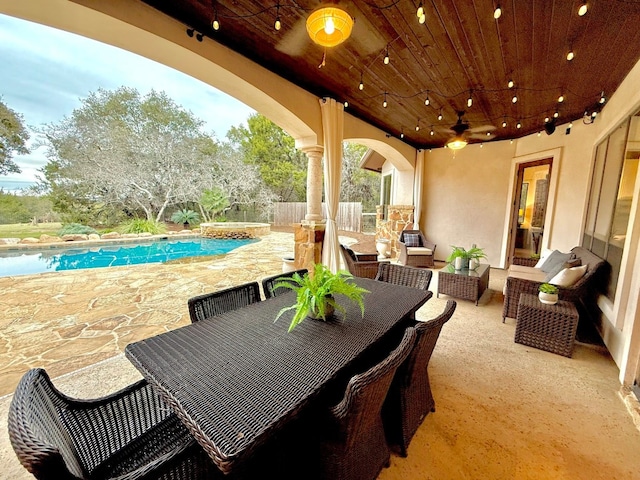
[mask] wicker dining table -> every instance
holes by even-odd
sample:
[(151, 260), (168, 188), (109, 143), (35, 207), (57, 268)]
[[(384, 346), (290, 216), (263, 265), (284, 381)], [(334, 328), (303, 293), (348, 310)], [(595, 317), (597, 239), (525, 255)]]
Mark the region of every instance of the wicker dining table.
[(269, 438), (295, 419), (339, 379), (374, 352), (387, 347), (391, 336), (399, 340), (404, 327), (410, 323), (413, 315), (431, 296), (432, 292), (356, 277), (355, 282), (370, 291), (365, 297), (365, 312), (363, 318), (358, 306), (338, 296), (338, 301), (347, 309), (344, 318), (339, 313), (328, 321), (307, 319), (290, 332), (286, 332), (294, 312), (288, 311), (274, 323), (280, 309), (296, 302), (293, 291), (273, 298), (128, 345), (125, 350), (126, 356), (174, 410), (199, 443), (223, 473), (229, 473), (248, 459), (256, 448), (268, 442)]

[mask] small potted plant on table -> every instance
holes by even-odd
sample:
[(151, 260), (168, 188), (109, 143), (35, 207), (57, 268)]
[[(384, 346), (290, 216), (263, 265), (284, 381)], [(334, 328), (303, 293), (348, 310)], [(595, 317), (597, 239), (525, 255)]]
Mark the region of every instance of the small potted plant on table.
[(285, 312), (289, 310), (296, 310), (288, 330), (290, 331), (307, 317), (325, 320), (337, 310), (344, 314), (346, 310), (336, 300), (335, 295), (342, 295), (359, 305), (362, 315), (364, 315), (364, 307), (363, 296), (369, 291), (353, 283), (353, 276), (345, 271), (339, 271), (335, 274), (322, 264), (315, 264), (313, 275), (309, 273), (302, 276), (297, 273), (290, 278), (284, 279), (275, 284), (274, 288), (282, 287), (289, 288), (296, 292), (296, 303), (288, 307), (281, 309), (277, 316), (276, 320)]
[(478, 267), (480, 259), (487, 257), (482, 248), (478, 248), (475, 244), (467, 251), (464, 247), (452, 246), (452, 252), (446, 260), (449, 263), (453, 264), (455, 270), (468, 269), (474, 269)]
[(552, 305), (558, 303), (558, 287), (552, 284), (546, 283), (542, 283), (539, 288), (539, 292), (538, 296), (541, 303), (548, 304)]

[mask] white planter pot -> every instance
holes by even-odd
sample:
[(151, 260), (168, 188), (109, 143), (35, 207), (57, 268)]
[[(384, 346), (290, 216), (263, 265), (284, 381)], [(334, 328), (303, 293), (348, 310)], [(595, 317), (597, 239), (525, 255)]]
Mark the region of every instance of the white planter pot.
[(558, 301), (558, 294), (550, 294), (542, 292), (539, 292), (538, 296), (541, 303), (548, 304), (552, 305), (557, 303)]
[(479, 265), (479, 261), (477, 259), (473, 258), (469, 260), (469, 269), (472, 270), (476, 269)]
[(390, 241), (387, 239), (380, 239), (376, 241), (376, 248), (378, 252), (379, 255), (385, 257), (389, 257), (390, 255)]

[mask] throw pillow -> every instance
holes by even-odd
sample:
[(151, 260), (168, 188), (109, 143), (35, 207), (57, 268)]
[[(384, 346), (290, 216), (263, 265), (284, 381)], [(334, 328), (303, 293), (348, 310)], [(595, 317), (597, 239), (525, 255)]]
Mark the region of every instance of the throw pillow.
[(559, 264), (561, 265), (570, 260), (571, 256), (571, 253), (563, 253), (557, 250), (554, 250), (545, 261), (540, 268), (543, 272), (548, 273), (552, 270)]
[(582, 266), (564, 269), (551, 279), (548, 283), (550, 283), (562, 287), (568, 287), (572, 286), (586, 274), (587, 265), (582, 265)]
[(550, 283), (550, 280), (556, 276), (560, 272), (565, 269), (580, 266), (581, 264), (581, 259), (577, 258), (574, 258), (562, 264), (558, 263), (555, 267), (548, 272), (545, 279), (545, 282)]
[(405, 246), (410, 247), (416, 247), (420, 246), (420, 236), (417, 234), (404, 234), (404, 240)]
[(544, 248), (546, 249), (543, 249), (539, 259), (535, 266), (535, 268), (541, 268), (541, 267), (553, 251), (553, 250)]

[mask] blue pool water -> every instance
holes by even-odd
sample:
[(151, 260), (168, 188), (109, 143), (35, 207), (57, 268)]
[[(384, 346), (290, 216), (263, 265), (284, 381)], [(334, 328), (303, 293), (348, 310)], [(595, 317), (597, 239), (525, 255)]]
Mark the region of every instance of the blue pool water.
[(143, 243), (136, 243), (105, 245), (92, 247), (58, 248), (39, 251), (27, 250), (0, 253), (0, 276), (11, 276), (78, 269), (133, 265), (149, 263), (159, 263), (189, 257), (218, 255), (226, 253), (241, 246), (258, 241), (254, 239), (226, 240), (199, 238), (177, 240), (156, 240)]

